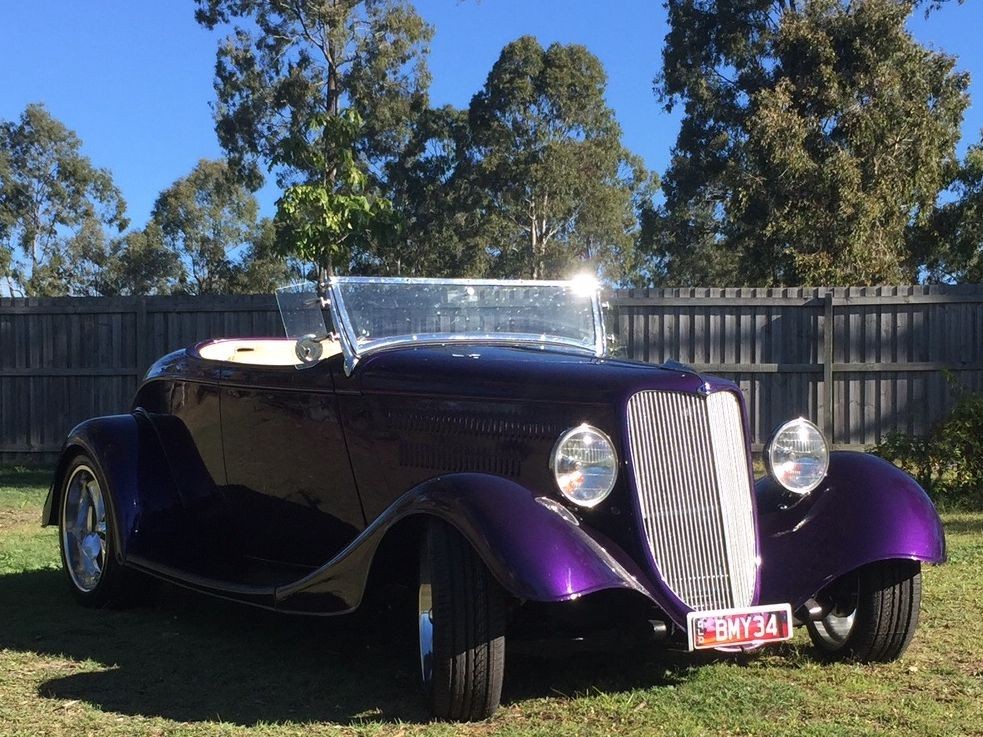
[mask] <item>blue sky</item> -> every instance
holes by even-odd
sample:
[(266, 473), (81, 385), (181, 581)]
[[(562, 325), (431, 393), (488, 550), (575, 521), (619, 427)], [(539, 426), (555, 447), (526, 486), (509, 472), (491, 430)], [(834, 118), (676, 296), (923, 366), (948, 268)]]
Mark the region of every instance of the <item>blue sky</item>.
[[(147, 2), (116, 0), (83, 3), (64, 1), (0, 2), (0, 119), (15, 119), (29, 102), (44, 102), (52, 113), (81, 136), (85, 152), (97, 166), (109, 168), (127, 200), (132, 225), (142, 226), (159, 191), (189, 171), (200, 157), (220, 157), (210, 112), (214, 59), (220, 34), (196, 26), (192, 1)], [(659, 68), (661, 47), (666, 30), (664, 8), (654, 0), (436, 0), (416, 0), (417, 9), (436, 29), (430, 61), (433, 78), (431, 102), (464, 106), (481, 85), (504, 44), (523, 34), (536, 35), (545, 46), (553, 41), (584, 44), (602, 60), (609, 77), (608, 98), (624, 130), (624, 142), (658, 172), (665, 168), (678, 126), (678, 116), (663, 112), (652, 93), (652, 80)], [(983, 123), (983, 55), (980, 32), (983, 27), (983, 3), (971, 1), (963, 5), (952, 4), (926, 20), (914, 17), (910, 26), (919, 41), (957, 56), (959, 68), (971, 72), (974, 104), (967, 112), (961, 149), (978, 139)], [(271, 214), (276, 193), (271, 186), (259, 194), (264, 213)]]

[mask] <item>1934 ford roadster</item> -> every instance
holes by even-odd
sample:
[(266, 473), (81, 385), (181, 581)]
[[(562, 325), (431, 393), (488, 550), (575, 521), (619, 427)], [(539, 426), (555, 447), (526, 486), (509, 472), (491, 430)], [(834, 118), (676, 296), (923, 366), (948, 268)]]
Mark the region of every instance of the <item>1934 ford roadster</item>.
[[(642, 627), (649, 635), (687, 648), (747, 649), (790, 638), (793, 626), (805, 625), (823, 657), (885, 662), (900, 657), (917, 628), (921, 564), (945, 560), (941, 522), (923, 490), (905, 473), (871, 455), (829, 451), (820, 430), (801, 417), (778, 427), (764, 450), (768, 474), (754, 482), (745, 401), (736, 385), (677, 365), (656, 366), (609, 358), (597, 287), (574, 282), (513, 282), (335, 277), (321, 298), (306, 286), (278, 293), (288, 338), (211, 340), (164, 356), (151, 367), (128, 413), (86, 420), (69, 433), (42, 519), (58, 527), (64, 568), (76, 599), (90, 607), (123, 604), (150, 575), (229, 599), (290, 613), (333, 615), (354, 611), (377, 580), (398, 579), (413, 589), (422, 681), (435, 716), (476, 720), (491, 715), (500, 701), (506, 632)], [(322, 308), (329, 308), (335, 332), (326, 330)]]

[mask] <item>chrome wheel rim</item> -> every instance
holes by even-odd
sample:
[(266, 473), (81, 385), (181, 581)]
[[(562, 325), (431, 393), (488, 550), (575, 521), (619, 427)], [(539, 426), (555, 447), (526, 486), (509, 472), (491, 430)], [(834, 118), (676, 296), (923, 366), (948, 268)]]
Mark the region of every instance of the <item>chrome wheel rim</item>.
[(102, 577), (106, 561), (107, 539), (106, 508), (101, 488), (93, 470), (85, 465), (80, 465), (75, 470), (67, 483), (63, 497), (62, 520), (62, 546), (67, 570), (73, 583), (80, 591), (88, 593), (97, 587)]
[(813, 624), (814, 629), (817, 634), (826, 644), (830, 648), (835, 650), (844, 647), (853, 631), (856, 619), (859, 594), (859, 579), (850, 584), (846, 590), (842, 592), (840, 600), (836, 602), (832, 610)]
[(855, 610), (844, 616), (840, 616), (832, 613), (827, 615), (815, 623), (815, 628), (822, 638), (832, 646), (839, 647), (845, 644), (853, 630), (856, 614)]
[(429, 558), (425, 551), (420, 568), (420, 578), (418, 596), (418, 621), (420, 665), (422, 682), (425, 689), (429, 689), (432, 679), (433, 657), (433, 607), (431, 577)]

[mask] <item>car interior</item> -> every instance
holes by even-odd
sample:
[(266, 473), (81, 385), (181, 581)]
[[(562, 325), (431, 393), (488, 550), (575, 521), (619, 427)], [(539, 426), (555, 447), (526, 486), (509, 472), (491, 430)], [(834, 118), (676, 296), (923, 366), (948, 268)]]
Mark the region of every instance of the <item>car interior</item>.
[[(297, 340), (290, 338), (236, 338), (234, 339), (221, 339), (210, 341), (198, 347), (198, 353), (203, 359), (255, 365), (276, 366), (295, 366), (301, 363), (296, 352)], [(340, 341), (329, 336), (320, 341), (322, 348), (321, 360), (341, 353)]]

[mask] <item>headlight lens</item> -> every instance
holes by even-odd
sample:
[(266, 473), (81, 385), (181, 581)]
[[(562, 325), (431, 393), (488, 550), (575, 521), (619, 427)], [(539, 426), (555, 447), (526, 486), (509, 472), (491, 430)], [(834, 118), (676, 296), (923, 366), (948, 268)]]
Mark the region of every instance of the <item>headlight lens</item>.
[(798, 418), (784, 424), (777, 429), (766, 446), (765, 459), (769, 472), (778, 483), (792, 493), (804, 495), (815, 489), (826, 475), (829, 461), (829, 453), (827, 444), (820, 430), (812, 423), (802, 418)]
[(560, 437), (554, 448), (550, 463), (557, 484), (562, 494), (573, 503), (585, 507), (594, 507), (606, 498), (614, 486), (617, 476), (617, 457), (612, 441), (602, 432), (586, 423), (567, 431)]

